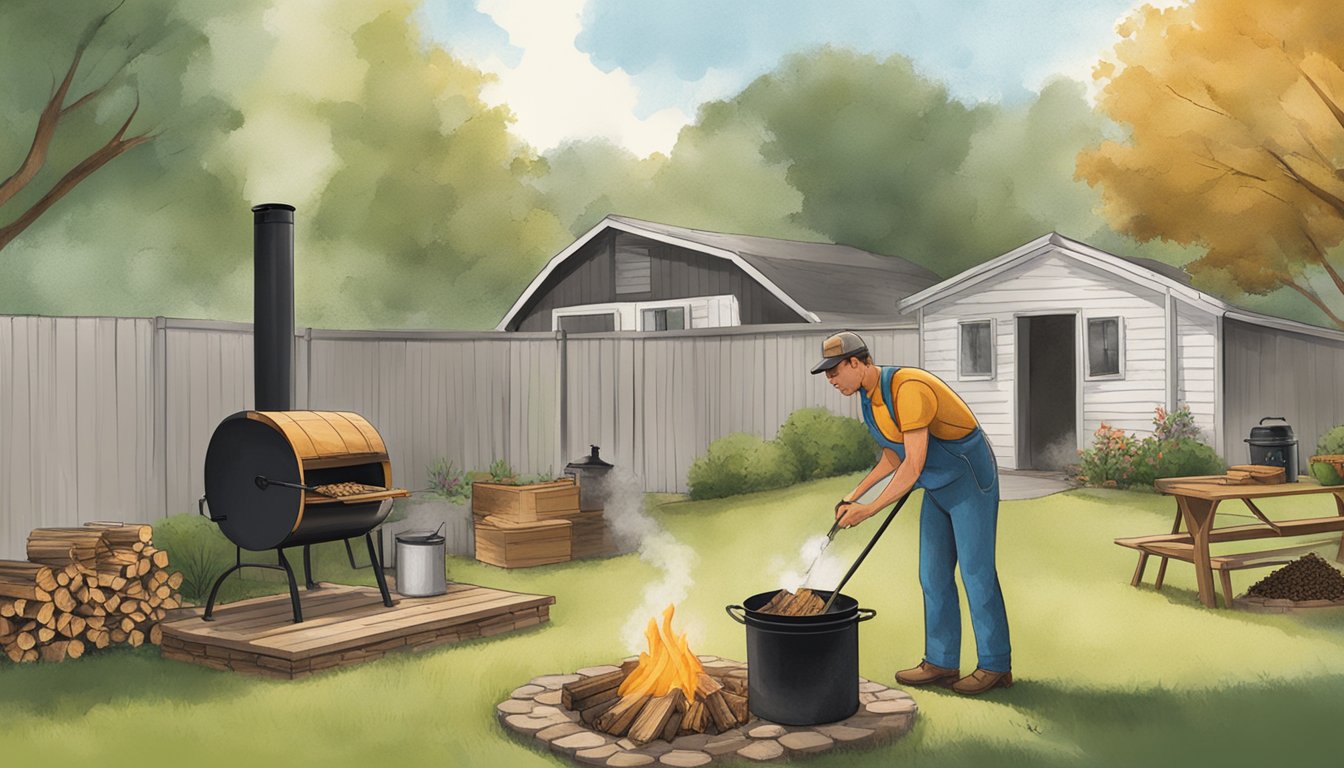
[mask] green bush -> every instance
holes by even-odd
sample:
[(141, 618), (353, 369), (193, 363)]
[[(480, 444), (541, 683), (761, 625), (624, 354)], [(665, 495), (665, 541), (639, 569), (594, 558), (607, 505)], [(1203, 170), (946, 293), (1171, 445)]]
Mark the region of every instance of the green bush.
[(709, 499), (787, 486), (797, 481), (798, 468), (790, 452), (779, 443), (743, 433), (734, 433), (714, 441), (706, 453), (694, 461), (687, 475), (691, 499)]
[(1168, 440), (1150, 439), (1142, 441), (1138, 462), (1131, 478), (1131, 485), (1150, 487), (1159, 478), (1221, 474), (1225, 469), (1225, 465), (1212, 448), (1191, 438), (1180, 438)]
[(182, 514), (168, 517), (154, 524), (154, 545), (168, 552), (170, 569), (183, 573), (183, 582), (179, 591), (187, 600), (204, 604), (214, 580), (235, 562), (236, 551), (234, 546), (220, 531), (217, 524), (198, 514)]
[(461, 503), (470, 498), (471, 490), (470, 483), (462, 471), (457, 469), (452, 462), (441, 458), (435, 465), (428, 467), (428, 475), (429, 489), (432, 493), (456, 503)]
[(1103, 423), (1094, 435), (1093, 446), (1081, 452), (1078, 479), (1089, 485), (1105, 487), (1151, 487), (1157, 478), (1220, 474), (1226, 467), (1213, 449), (1198, 440), (1199, 432), (1187, 405), (1169, 413), (1161, 407), (1155, 409), (1153, 436), (1140, 439)]
[(824, 408), (803, 408), (792, 413), (780, 430), (777, 439), (791, 454), (798, 469), (798, 479), (807, 480), (834, 476), (871, 468), (876, 459), (878, 448), (864, 423), (851, 418), (834, 415)]
[[(1338, 426), (1322, 435), (1316, 447), (1315, 455), (1336, 454), (1344, 454), (1344, 426)], [(1312, 463), (1310, 467), (1311, 474), (1321, 483), (1325, 485), (1335, 485), (1344, 483), (1344, 480), (1331, 465), (1320, 463)]]

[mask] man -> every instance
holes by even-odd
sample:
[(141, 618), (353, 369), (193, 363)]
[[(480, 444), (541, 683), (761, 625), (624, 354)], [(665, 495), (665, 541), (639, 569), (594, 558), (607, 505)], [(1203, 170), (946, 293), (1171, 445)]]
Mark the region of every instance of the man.
[[(851, 332), (840, 332), (823, 341), (823, 358), (812, 370), (813, 374), (825, 372), (829, 382), (845, 396), (860, 395), (865, 423), (882, 450), (876, 466), (835, 508), (841, 527), (855, 526), (892, 504), (916, 487), (924, 489), (920, 521), (920, 580), (924, 596), (926, 646), (924, 658), (918, 666), (896, 673), (898, 682), (908, 685), (949, 684), (959, 693), (973, 695), (1012, 684), (1009, 631), (995, 564), (995, 544), (999, 491), (996, 463), (982, 431), (967, 404), (941, 379), (920, 368), (875, 365), (862, 338)], [(967, 677), (960, 677), (961, 618), (954, 572), (959, 564), (965, 586), (978, 653), (978, 668)], [(891, 479), (872, 504), (860, 504), (857, 500), (889, 474)]]

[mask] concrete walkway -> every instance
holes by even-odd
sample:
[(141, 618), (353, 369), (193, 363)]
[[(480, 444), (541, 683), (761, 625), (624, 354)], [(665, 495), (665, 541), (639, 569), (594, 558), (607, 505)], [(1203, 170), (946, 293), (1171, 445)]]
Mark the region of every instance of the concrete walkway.
[(1027, 470), (1001, 470), (999, 475), (1001, 500), (1023, 500), (1043, 497), (1076, 487), (1075, 483), (1070, 482), (1062, 472)]

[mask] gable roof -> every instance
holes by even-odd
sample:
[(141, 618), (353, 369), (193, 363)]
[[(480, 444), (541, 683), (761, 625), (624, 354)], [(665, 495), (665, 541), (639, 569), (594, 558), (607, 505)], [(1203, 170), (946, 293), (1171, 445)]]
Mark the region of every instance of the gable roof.
[(998, 276), (1018, 265), (1047, 254), (1058, 254), (1098, 268), (1133, 283), (1161, 292), (1168, 292), (1211, 313), (1250, 324), (1344, 342), (1344, 331), (1317, 326), (1236, 307), (1193, 288), (1190, 276), (1184, 269), (1147, 258), (1118, 256), (1056, 233), (1051, 232), (996, 258), (965, 271), (902, 300), (899, 305), (902, 312), (909, 312), (974, 287)]
[(808, 322), (889, 321), (898, 317), (897, 301), (937, 283), (937, 275), (924, 267), (896, 257), (883, 256), (844, 245), (789, 240), (697, 230), (610, 214), (560, 253), (553, 257), (522, 293), (498, 325), (497, 330), (505, 330), (558, 266), (601, 232), (613, 229), (712, 255), (734, 263)]

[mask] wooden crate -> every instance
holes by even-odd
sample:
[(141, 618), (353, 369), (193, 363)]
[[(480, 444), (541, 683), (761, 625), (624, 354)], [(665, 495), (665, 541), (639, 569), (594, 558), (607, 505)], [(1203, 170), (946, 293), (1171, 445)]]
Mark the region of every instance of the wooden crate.
[(571, 537), (571, 559), (612, 556), (618, 552), (614, 536), (605, 518), (603, 511), (599, 509), (595, 511), (582, 512), (569, 518), (572, 522)]
[(564, 519), (545, 520), (521, 523), (493, 516), (475, 518), (476, 560), (505, 568), (528, 567), (565, 562), (571, 559), (571, 521)]
[(571, 479), (563, 479), (551, 482), (527, 485), (508, 485), (495, 483), (477, 482), (472, 484), (472, 511), (478, 518), (488, 516), (515, 523), (525, 523), (569, 517), (579, 512), (579, 486)]

